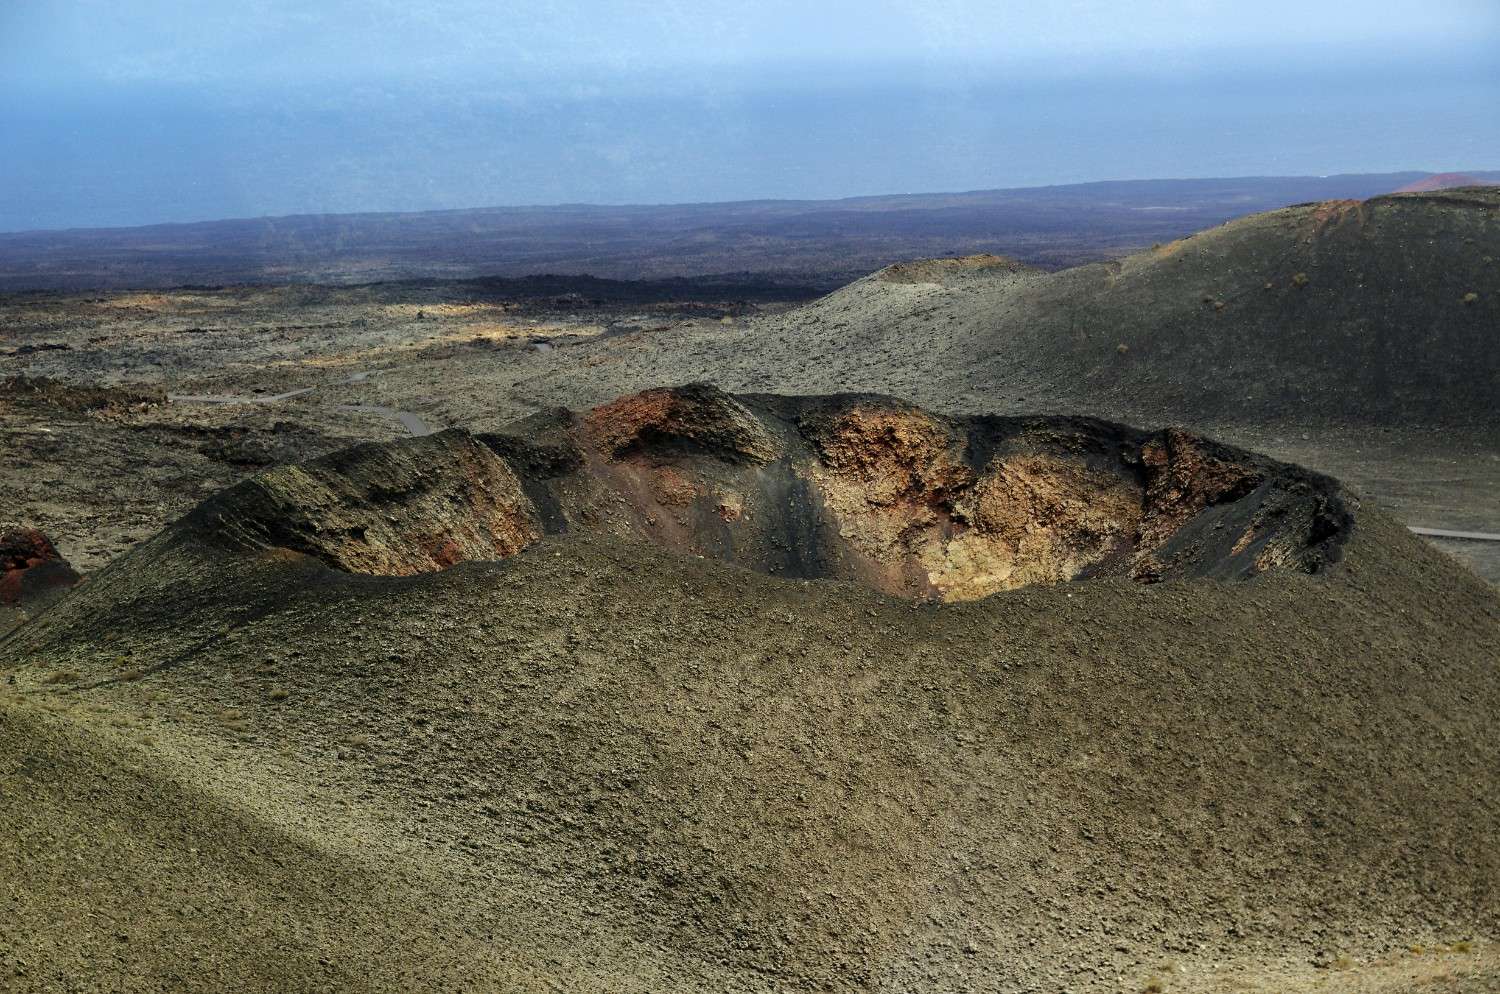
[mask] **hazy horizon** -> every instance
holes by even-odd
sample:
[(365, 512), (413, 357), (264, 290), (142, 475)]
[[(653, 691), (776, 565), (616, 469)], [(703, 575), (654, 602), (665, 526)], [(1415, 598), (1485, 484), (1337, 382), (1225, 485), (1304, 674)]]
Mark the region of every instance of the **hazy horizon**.
[(1270, 179), (1335, 179), (1339, 177), (1470, 174), (1493, 177), (1500, 169), (1486, 168), (1438, 169), (1394, 169), (1375, 172), (1360, 172), (1241, 175), (1167, 176), (1146, 176), (975, 188), (861, 192), (825, 197), (742, 197), (718, 200), (654, 201), (635, 200), (480, 203), (462, 206), (401, 209), (368, 209), (341, 211), (302, 211), (261, 214), (227, 214), (185, 219), (146, 221), (115, 225), (78, 225), (13, 229), (0, 229), (0, 235), (138, 228), (326, 216), (369, 216), (506, 211), (631, 208), (662, 208), (786, 202), (831, 203), (905, 196), (924, 197), (962, 196), (972, 194), (1137, 183), (1181, 183)]
[(0, 163), (0, 231), (96, 227), (317, 213), (386, 212), (578, 203), (661, 204), (972, 190), (1128, 180), (1500, 169), (1500, 6), (1476, 0), (1273, 1), (1250, 13), (1226, 2), (1174, 0), (1143, 14), (1085, 0), (1030, 10), (954, 0), (921, 4), (734, 5), (559, 1), (540, 11), (453, 0), (402, 6), (385, 0), (212, 4), (192, 18), (170, 0), (141, 0), (124, 13), (98, 0), (23, 0), (0, 13), (0, 129), (9, 136)]

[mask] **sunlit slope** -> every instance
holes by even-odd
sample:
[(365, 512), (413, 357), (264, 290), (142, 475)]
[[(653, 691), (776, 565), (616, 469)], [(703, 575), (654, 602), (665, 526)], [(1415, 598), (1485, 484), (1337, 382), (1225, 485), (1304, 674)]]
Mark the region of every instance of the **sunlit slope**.
[[(937, 406), (995, 410), (1064, 410), (1148, 421), (1280, 420), (1361, 424), (1496, 425), (1500, 390), (1500, 188), (1481, 188), (1304, 205), (1247, 217), (1120, 260), (1048, 274), (996, 266), (956, 269), (893, 267), (774, 320), (734, 343), (695, 343), (668, 358), (696, 360), (690, 374), (734, 387), (808, 391), (860, 389), (892, 392)], [(651, 357), (625, 357), (649, 378)]]
[(1016, 383), (1022, 370), (1048, 385), (1056, 396), (1105, 396), (1119, 405), (1198, 417), (1267, 416), (1460, 423), (1494, 421), (1500, 371), (1500, 191), (1488, 189), (1307, 205), (1250, 217), (1112, 264), (1068, 271), (1023, 290), (1018, 306), (996, 330), (987, 375), (1001, 382)]

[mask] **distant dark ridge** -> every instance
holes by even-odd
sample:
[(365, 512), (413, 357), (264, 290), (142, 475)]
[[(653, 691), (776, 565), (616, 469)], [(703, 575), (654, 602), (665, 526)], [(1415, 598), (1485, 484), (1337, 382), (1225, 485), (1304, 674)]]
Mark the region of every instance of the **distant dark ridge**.
[[(1406, 172), (1348, 176), (1119, 181), (1020, 189), (863, 197), (824, 201), (746, 201), (720, 204), (516, 207), (407, 213), (313, 215), (146, 226), (0, 234), (0, 290), (164, 288), (192, 284), (261, 283), (363, 283), (394, 280), (557, 275), (633, 280), (743, 273), (790, 283), (833, 286), (899, 260), (990, 253), (1053, 269), (1109, 258), (1248, 214), (1306, 201), (1367, 198), (1421, 182), (1433, 174)], [(1500, 173), (1473, 173), (1469, 176), (1500, 183)]]
[(608, 279), (585, 275), (543, 274), (519, 277), (491, 277), (456, 281), (479, 297), (491, 296), (509, 299), (549, 299), (554, 303), (576, 302), (579, 306), (612, 303), (636, 304), (663, 301), (689, 301), (720, 302), (729, 300), (782, 301), (805, 300), (837, 288), (839, 281), (803, 279), (771, 273), (746, 273), (705, 274), (701, 276), (635, 280)]

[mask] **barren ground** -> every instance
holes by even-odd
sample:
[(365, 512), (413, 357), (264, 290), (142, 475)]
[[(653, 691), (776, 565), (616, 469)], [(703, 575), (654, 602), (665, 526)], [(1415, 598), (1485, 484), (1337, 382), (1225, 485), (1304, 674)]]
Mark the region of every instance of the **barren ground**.
[[(10, 641), (19, 684), (0, 682), (0, 918), (20, 937), (0, 953), (0, 990), (450, 990), (1060, 990), (1231, 994), (1487, 994), (1500, 988), (1500, 952), (1471, 909), (1493, 909), (1488, 794), (1495, 686), (1487, 668), (1496, 620), (1493, 594), (1376, 514), (1364, 518), (1347, 569), (1239, 587), (1098, 581), (1067, 593), (1043, 584), (938, 612), (852, 585), (794, 582), (598, 537), (549, 537), (513, 559), (409, 578), (284, 574), (151, 537), (212, 494), (262, 469), (428, 426), (488, 431), (557, 406), (588, 408), (649, 387), (707, 379), (736, 391), (882, 390), (944, 413), (1028, 414), (1064, 406), (1045, 394), (924, 386), (924, 366), (963, 354), (947, 324), (862, 339), (885, 306), (897, 314), (954, 297), (921, 267), (857, 306), (826, 300), (812, 322), (781, 300), (510, 298), (456, 283), (0, 297), (0, 394), (0, 516), (40, 528), (87, 575), (141, 548), (143, 553)], [(1187, 428), (1340, 477), (1369, 504), (1412, 524), (1500, 532), (1500, 440), (1478, 429), (1261, 417), (1188, 420)], [(1446, 541), (1439, 546), (1492, 583), (1500, 581), (1500, 546)], [(1143, 422), (1115, 406), (1067, 400), (1067, 412)]]
[[(63, 390), (0, 392), (0, 431), (10, 458), (0, 477), (6, 516), (41, 528), (80, 570), (93, 571), (224, 485), (272, 464), (306, 458), (359, 440), (401, 437), (410, 431), (395, 415), (409, 411), (433, 429), (456, 425), (488, 430), (550, 406), (591, 406), (648, 387), (709, 379), (731, 390), (837, 391), (834, 358), (784, 338), (775, 369), (734, 364), (753, 336), (782, 336), (784, 303), (669, 301), (641, 304), (565, 299), (488, 299), (460, 283), (356, 288), (249, 288), (76, 296), (18, 295), (0, 298), (0, 325), (6, 333), (0, 371), (76, 386), (117, 388), (119, 395), (75, 396)], [(1482, 433), (1401, 423), (1381, 427), (1288, 420), (1260, 423), (1214, 419), (1183, 424), (1215, 437), (1335, 476), (1411, 525), (1500, 532), (1500, 440)], [(899, 381), (884, 389), (943, 412), (1016, 414), (1058, 410), (1046, 397), (970, 393), (943, 397)], [(1500, 543), (1434, 540), (1490, 581), (1500, 581)], [(1130, 413), (1103, 407), (1068, 411), (1120, 418)], [(167, 400), (178, 395), (224, 397), (228, 403)], [(882, 383), (857, 382), (855, 389), (881, 389)], [(250, 401), (310, 389), (284, 399)]]

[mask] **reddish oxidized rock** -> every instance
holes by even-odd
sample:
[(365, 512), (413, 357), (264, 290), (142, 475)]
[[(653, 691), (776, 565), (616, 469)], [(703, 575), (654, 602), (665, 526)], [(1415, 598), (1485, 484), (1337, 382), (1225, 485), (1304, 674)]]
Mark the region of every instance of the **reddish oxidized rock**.
[(854, 580), (893, 595), (956, 601), (976, 599), (1024, 585), (1116, 576), (1152, 581), (1188, 576), (1247, 577), (1278, 566), (1311, 572), (1336, 559), (1351, 519), (1337, 482), (1177, 430), (1148, 433), (1091, 419), (944, 417), (889, 398), (734, 396), (701, 384), (633, 394), (580, 414), (551, 410), (481, 438), (457, 430), (390, 443), (360, 445), (305, 464), (270, 470), (207, 501), (183, 520), (234, 550), (292, 550), (347, 572), (393, 576), (435, 572), (466, 561), (507, 559), (550, 534), (588, 533), (637, 538), (677, 552), (717, 558), (785, 578)]
[(33, 528), (12, 528), (0, 531), (0, 604), (18, 605), (45, 592), (75, 585), (82, 578), (60, 554), (44, 534)]

